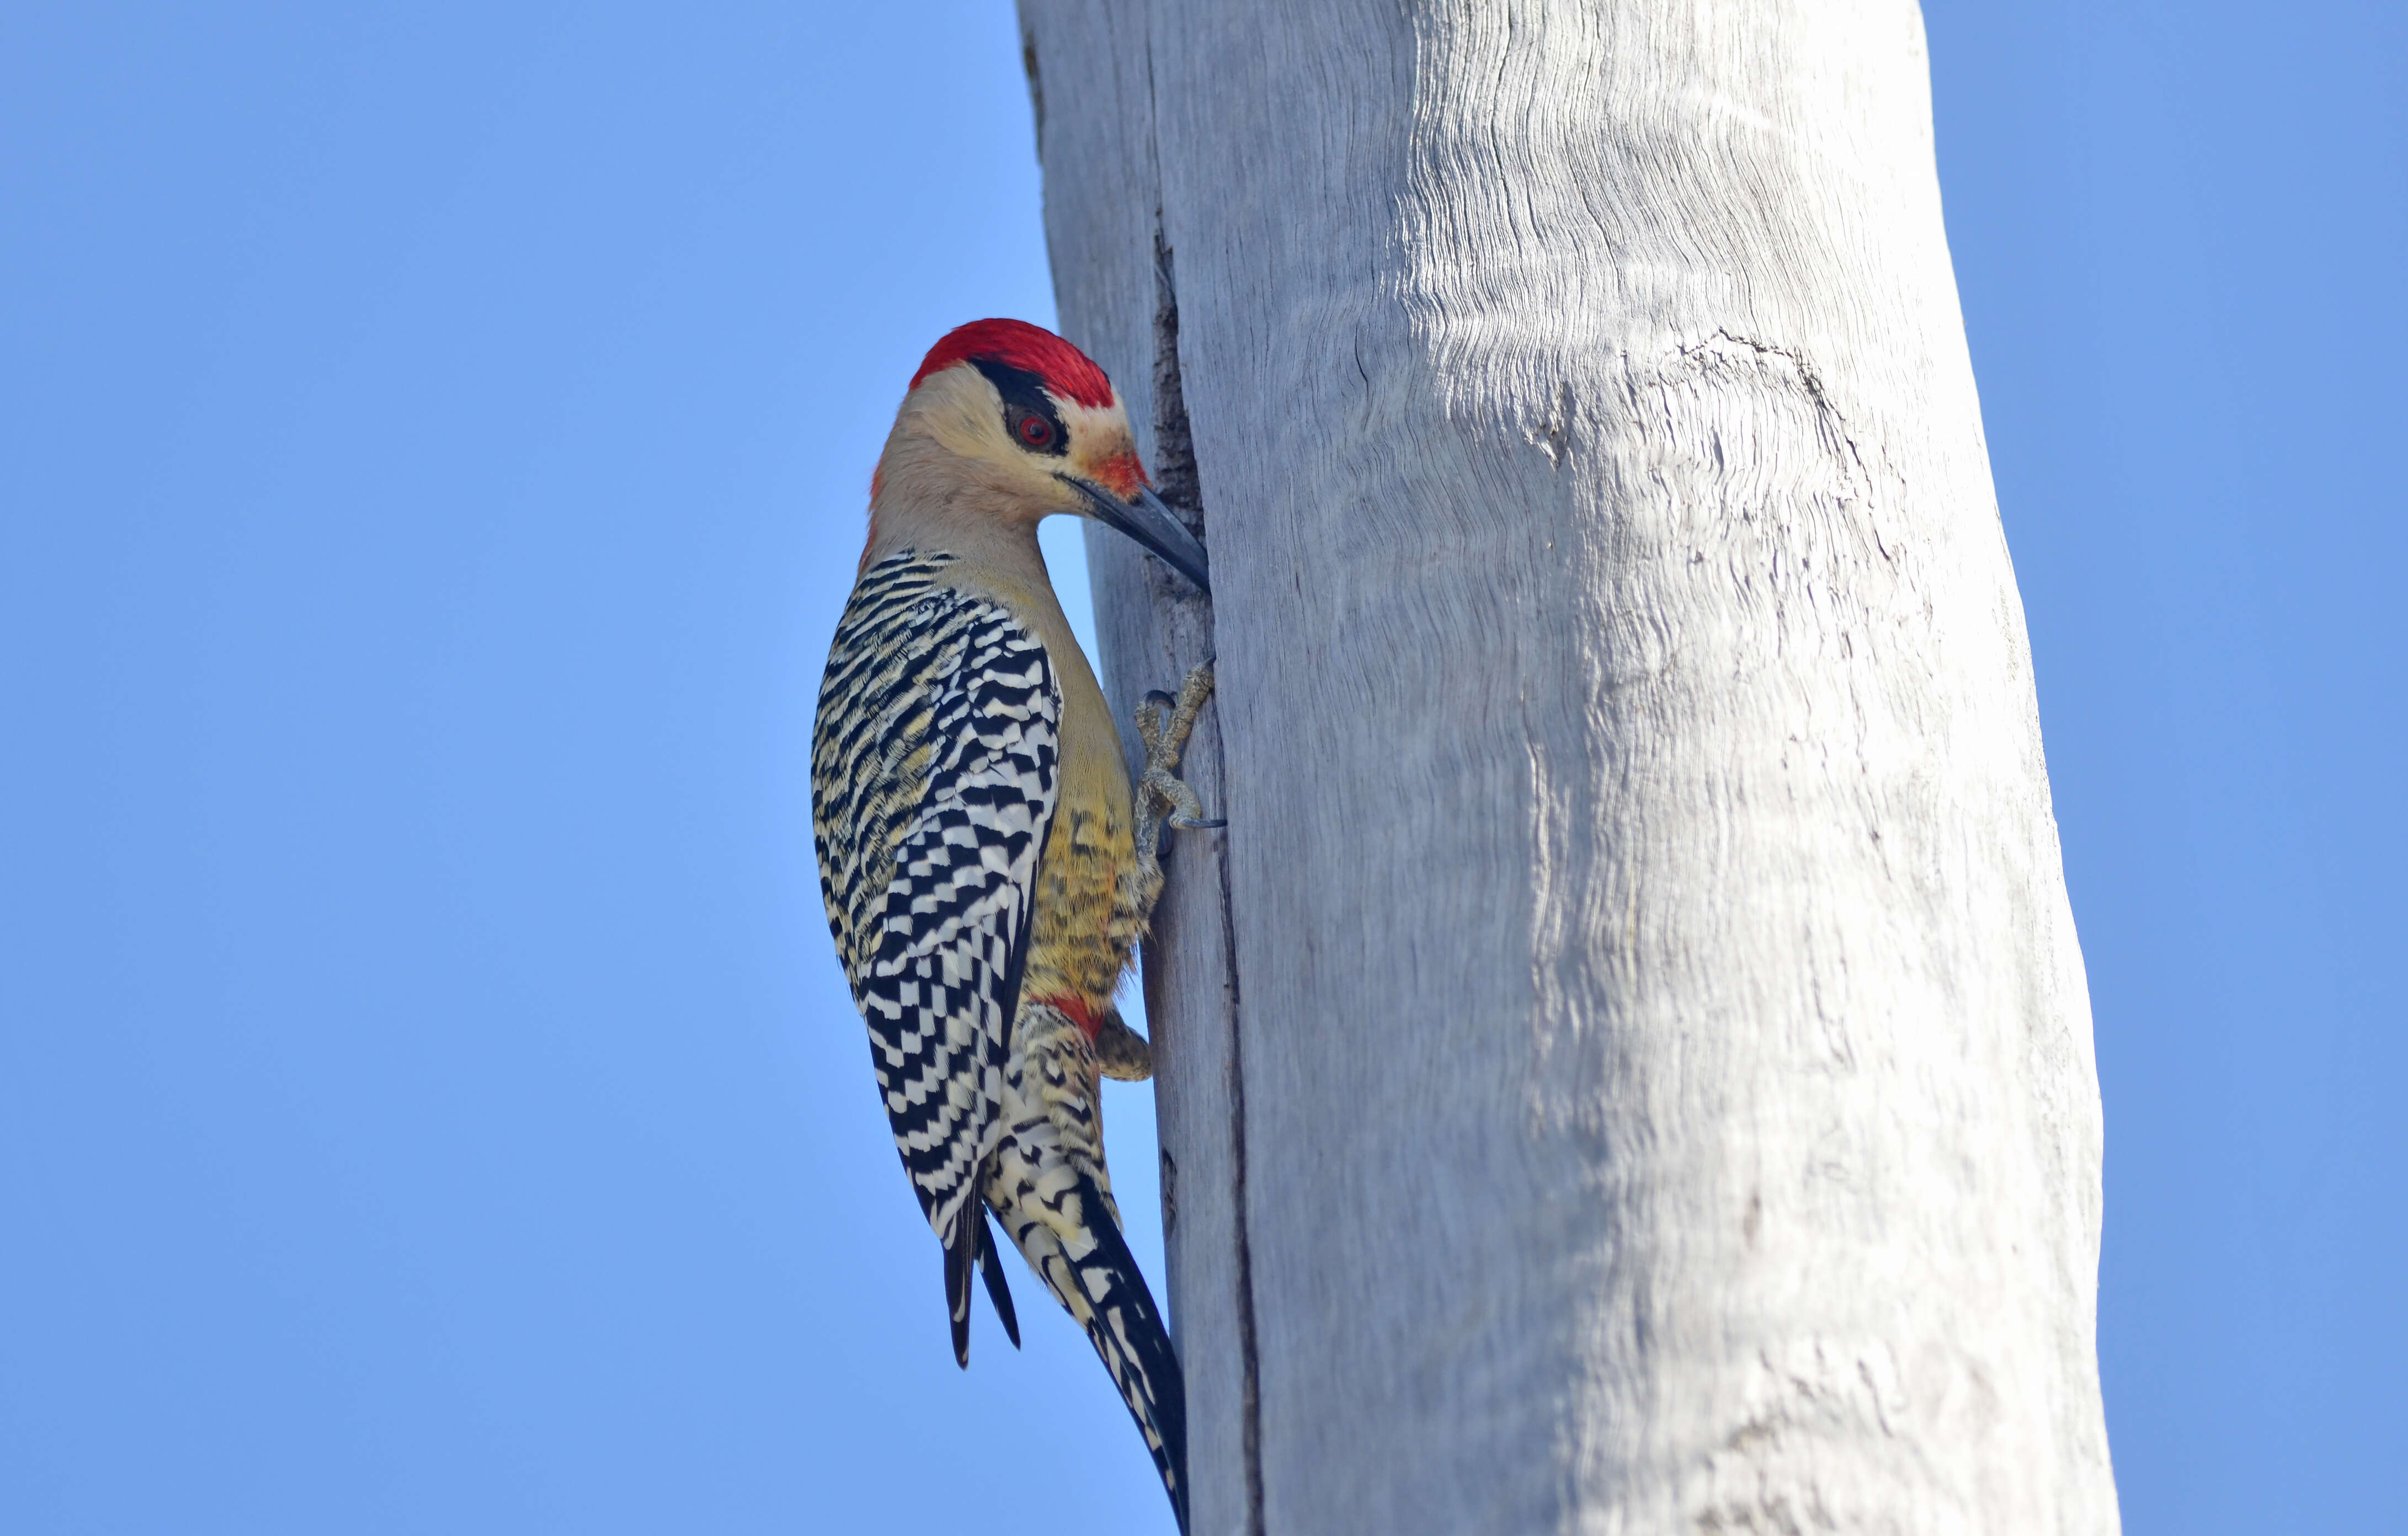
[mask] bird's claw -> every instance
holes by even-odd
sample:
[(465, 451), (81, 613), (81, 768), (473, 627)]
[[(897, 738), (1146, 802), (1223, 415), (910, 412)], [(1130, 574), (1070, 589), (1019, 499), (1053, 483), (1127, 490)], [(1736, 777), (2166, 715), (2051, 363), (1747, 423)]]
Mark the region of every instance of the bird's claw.
[(1154, 1063), (1149, 1041), (1129, 1028), (1116, 1008), (1107, 1009), (1097, 1024), (1094, 1048), (1101, 1075), (1120, 1081), (1146, 1081), (1153, 1075)]
[(1201, 708), (1212, 692), (1214, 680), (1210, 661), (1190, 670), (1176, 696), (1158, 690), (1146, 693), (1136, 712), (1136, 724), (1145, 753), (1145, 763), (1137, 790), (1139, 808), (1139, 847), (1150, 848), (1163, 824), (1179, 830), (1226, 827), (1226, 819), (1205, 819), (1197, 793), (1174, 773)]

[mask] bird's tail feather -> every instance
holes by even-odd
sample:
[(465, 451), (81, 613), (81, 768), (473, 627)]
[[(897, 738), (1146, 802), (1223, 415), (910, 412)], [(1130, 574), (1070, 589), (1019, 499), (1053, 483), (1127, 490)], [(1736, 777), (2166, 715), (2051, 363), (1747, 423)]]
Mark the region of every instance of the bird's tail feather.
[(945, 1281), (956, 1363), (967, 1369), (970, 1306), (969, 1271), (974, 1263), (998, 1318), (1013, 1348), (1022, 1347), (1016, 1313), (982, 1200), (975, 1198), (965, 1202), (945, 1238)]
[(953, 1349), (958, 1366), (968, 1369), (971, 1270), (978, 1261), (986, 1233), (983, 1204), (974, 1192), (963, 1202), (947, 1227), (943, 1238), (945, 1284)]
[(1188, 1494), (1183, 1375), (1159, 1312), (1105, 1199), (1092, 1179), (1082, 1177), (1080, 1193), (1095, 1244), (1083, 1259), (1072, 1259), (1070, 1268), (1089, 1306), (1086, 1331), (1124, 1398), (1157, 1467), (1182, 1531), (1188, 1529)]
[(979, 1261), (982, 1276), (997, 1317), (1015, 1350), (1022, 1346), (1012, 1299), (998, 1257), (998, 1248), (990, 1227), (984, 1218), (984, 1202), (980, 1201), (982, 1215), (978, 1223), (981, 1239)]

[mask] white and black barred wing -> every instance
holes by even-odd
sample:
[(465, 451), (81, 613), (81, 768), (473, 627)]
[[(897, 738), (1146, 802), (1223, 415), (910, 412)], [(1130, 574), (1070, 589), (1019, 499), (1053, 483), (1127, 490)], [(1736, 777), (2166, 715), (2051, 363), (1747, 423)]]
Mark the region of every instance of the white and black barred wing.
[(978, 1172), (997, 1136), (1003, 1072), (1028, 938), (1036, 869), (1058, 795), (1060, 696), (1045, 649), (999, 604), (939, 584), (948, 558), (904, 552), (866, 571), (840, 624), (823, 684), (813, 748), (814, 823), (830, 926), (870, 1036), (873, 1062), (899, 1153), (930, 1223), (943, 1241), (957, 1353), (966, 1353), (968, 1275), (985, 1238)]

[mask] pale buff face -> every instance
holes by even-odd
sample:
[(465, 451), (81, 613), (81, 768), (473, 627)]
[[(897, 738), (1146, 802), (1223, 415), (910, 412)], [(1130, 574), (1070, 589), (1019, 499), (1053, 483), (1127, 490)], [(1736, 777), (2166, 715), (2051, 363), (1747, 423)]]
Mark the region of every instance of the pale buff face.
[(1015, 438), (1006, 418), (1006, 401), (978, 367), (963, 364), (929, 376), (904, 402), (880, 465), (879, 503), (939, 503), (956, 515), (971, 511), (1007, 523), (1031, 524), (1049, 514), (1086, 514), (1087, 503), (1062, 477), (1085, 480), (1125, 498), (1147, 483), (1120, 402), (1099, 409), (1052, 399), (1068, 450), (1059, 453), (1035, 451)]

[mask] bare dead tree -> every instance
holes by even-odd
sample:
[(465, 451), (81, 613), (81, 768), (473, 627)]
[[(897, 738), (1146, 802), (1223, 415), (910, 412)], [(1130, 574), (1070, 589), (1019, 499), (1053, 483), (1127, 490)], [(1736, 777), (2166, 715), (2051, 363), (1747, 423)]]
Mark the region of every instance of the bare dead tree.
[(1210, 543), (1213, 607), (1110, 538), (1091, 545), (1108, 686), (1120, 708), (1216, 654), (1221, 691), (1188, 766), (1227, 832), (1185, 840), (1144, 969), (1158, 1055), (1171, 1300), (1189, 1381), (1196, 1532), (2110, 1532), (2118, 1526), (2094, 1357), (2101, 1131), (2083, 967), (2062, 882), (2020, 606), (2000, 525), (1940, 211), (1921, 20), (1912, 0), (1493, 0), (1388, 6), (1220, 0), (1021, 0), (1062, 326), (1120, 381), (1162, 486)]

